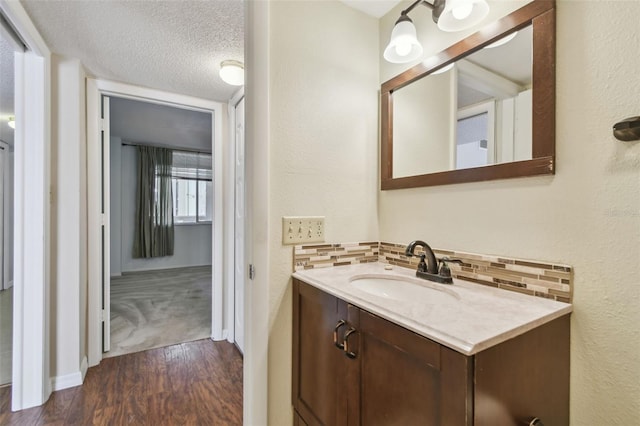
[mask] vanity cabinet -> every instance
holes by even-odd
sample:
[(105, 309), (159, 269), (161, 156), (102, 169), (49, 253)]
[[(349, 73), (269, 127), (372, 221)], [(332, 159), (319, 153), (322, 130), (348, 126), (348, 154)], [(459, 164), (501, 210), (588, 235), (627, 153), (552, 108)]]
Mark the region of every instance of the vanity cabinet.
[(341, 318), (346, 318), (348, 304), (313, 287), (294, 280), (294, 305), (293, 338), (294, 350), (293, 363), (294, 379), (293, 383), (294, 405), (298, 414), (305, 420), (299, 424), (320, 425), (345, 425), (347, 405), (343, 393), (346, 381), (345, 373), (348, 361), (341, 350), (333, 344), (333, 335), (334, 329)]
[(527, 424), (535, 417), (540, 418), (545, 426), (568, 424), (569, 398), (569, 320), (567, 315), (472, 356), (467, 356), (339, 299), (299, 280), (293, 279), (293, 372), (292, 395), (295, 425), (507, 425)]

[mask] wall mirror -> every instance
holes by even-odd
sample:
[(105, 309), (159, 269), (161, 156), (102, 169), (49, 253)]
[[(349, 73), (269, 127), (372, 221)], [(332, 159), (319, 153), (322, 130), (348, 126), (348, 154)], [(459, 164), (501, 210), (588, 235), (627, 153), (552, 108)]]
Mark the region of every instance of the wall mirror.
[(439, 185), (555, 173), (555, 7), (553, 1), (535, 0), (516, 11), (487, 26), (463, 40), (384, 83), (381, 89), (381, 186), (383, 190)]

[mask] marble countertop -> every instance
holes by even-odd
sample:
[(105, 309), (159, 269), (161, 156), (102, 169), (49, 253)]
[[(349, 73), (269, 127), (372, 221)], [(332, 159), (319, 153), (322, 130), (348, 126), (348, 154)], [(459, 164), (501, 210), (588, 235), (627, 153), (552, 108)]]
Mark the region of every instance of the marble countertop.
[[(369, 263), (343, 266), (313, 269), (294, 272), (294, 277), (360, 308), (379, 316), (466, 355), (471, 355), (510, 339), (559, 317), (572, 312), (572, 305), (561, 302), (499, 289), (455, 279), (453, 285), (441, 284), (415, 278), (415, 271), (394, 265), (392, 270), (385, 269), (386, 263)], [(402, 280), (414, 282), (426, 287), (438, 290), (441, 297), (429, 297), (430, 290), (425, 291), (425, 297), (417, 297), (413, 294), (407, 297), (390, 298), (364, 291), (351, 282), (352, 278), (361, 276), (390, 277), (400, 276)], [(393, 280), (387, 285), (394, 285)]]

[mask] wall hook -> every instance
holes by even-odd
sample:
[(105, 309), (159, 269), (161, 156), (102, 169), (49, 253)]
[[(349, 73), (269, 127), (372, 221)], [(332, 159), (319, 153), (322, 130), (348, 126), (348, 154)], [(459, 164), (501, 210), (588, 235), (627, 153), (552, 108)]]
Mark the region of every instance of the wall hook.
[(623, 141), (633, 141), (640, 140), (640, 116), (628, 118), (613, 125), (613, 134), (616, 139)]

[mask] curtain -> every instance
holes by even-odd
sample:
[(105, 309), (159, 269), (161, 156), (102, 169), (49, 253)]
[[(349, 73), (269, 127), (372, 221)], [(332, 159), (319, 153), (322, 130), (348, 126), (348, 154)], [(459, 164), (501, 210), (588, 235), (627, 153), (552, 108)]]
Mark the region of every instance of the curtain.
[(138, 146), (138, 172), (136, 208), (136, 221), (133, 251), (133, 258), (148, 258), (174, 255), (174, 231), (173, 208), (172, 179), (172, 150), (148, 146)]

